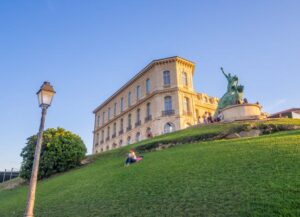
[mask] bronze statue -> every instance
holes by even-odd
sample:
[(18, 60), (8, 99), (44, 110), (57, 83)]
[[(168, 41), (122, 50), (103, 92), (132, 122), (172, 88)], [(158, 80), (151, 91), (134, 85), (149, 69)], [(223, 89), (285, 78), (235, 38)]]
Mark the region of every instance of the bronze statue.
[(228, 106), (232, 105), (239, 104), (243, 103), (243, 94), (244, 86), (240, 85), (238, 85), (238, 78), (235, 74), (233, 77), (230, 73), (226, 74), (221, 66), (221, 70), (228, 82), (227, 88), (227, 92), (223, 95), (218, 104), (218, 106), (215, 116), (217, 116), (219, 112), (220, 111)]

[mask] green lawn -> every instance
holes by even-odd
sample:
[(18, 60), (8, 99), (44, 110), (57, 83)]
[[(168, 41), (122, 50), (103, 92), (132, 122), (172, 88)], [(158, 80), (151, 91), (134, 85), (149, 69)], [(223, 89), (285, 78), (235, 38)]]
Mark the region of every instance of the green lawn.
[[(220, 140), (200, 142), (179, 145), (175, 147), (160, 151), (144, 153), (144, 161), (126, 168), (123, 165), (124, 155), (130, 146), (99, 155), (92, 164), (40, 182), (38, 188), (35, 213), (37, 217), (63, 216), (67, 217), (104, 216), (261, 216), (300, 216), (300, 130), (295, 130), (276, 133), (254, 138), (245, 138), (230, 140)], [(12, 190), (0, 191), (0, 217), (22, 216), (26, 199), (27, 187), (23, 186)], [(223, 124), (198, 127), (156, 138), (155, 141), (175, 141), (183, 138), (225, 131), (240, 124)], [(300, 121), (280, 120), (271, 122), (277, 124), (293, 124), (300, 125)], [(152, 139), (132, 146), (138, 146), (153, 142)]]

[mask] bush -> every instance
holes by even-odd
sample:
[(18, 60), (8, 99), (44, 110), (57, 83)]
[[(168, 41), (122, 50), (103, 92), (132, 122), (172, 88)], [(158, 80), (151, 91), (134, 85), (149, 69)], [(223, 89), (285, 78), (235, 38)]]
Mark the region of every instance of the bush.
[[(76, 135), (71, 132), (62, 128), (52, 129), (54, 128), (44, 131), (43, 138), (39, 168), (39, 174), (38, 178), (41, 179), (48, 177), (52, 175), (60, 172), (64, 172), (70, 169), (80, 166), (81, 160), (85, 157), (86, 149), (85, 145), (80, 137)], [(20, 174), (21, 177), (28, 180), (30, 179), (33, 164), (34, 156), (35, 149), (37, 140), (37, 135), (33, 135), (27, 139), (27, 144), (23, 149), (20, 155), (23, 159)]]

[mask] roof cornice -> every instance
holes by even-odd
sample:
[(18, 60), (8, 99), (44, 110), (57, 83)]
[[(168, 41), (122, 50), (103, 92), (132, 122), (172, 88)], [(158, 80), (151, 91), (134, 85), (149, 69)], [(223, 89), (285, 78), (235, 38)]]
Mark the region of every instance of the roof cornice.
[(156, 65), (160, 65), (169, 63), (177, 61), (181, 63), (185, 64), (193, 68), (193, 70), (195, 66), (194, 62), (188, 60), (178, 56), (174, 56), (172, 57), (157, 59), (152, 61), (138, 73), (126, 83), (112, 95), (100, 105), (93, 111), (94, 114), (106, 105), (115, 97), (129, 86), (139, 78)]

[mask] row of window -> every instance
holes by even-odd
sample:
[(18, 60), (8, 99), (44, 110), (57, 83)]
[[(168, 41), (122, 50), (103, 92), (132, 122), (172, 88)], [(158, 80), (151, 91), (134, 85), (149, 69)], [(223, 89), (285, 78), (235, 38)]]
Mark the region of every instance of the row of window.
[[(163, 82), (164, 86), (170, 86), (171, 84), (171, 78), (170, 71), (164, 71), (163, 74)], [(182, 72), (182, 83), (184, 86), (188, 86), (188, 76), (186, 72)], [(146, 94), (150, 94), (151, 90), (151, 80), (148, 78), (146, 81)], [(139, 101), (141, 98), (141, 87), (138, 85), (136, 88), (136, 101)], [(129, 108), (132, 104), (132, 94), (130, 90), (127, 95), (127, 104)], [(120, 112), (121, 114), (124, 110), (124, 97), (121, 97), (120, 102)], [(116, 116), (117, 114), (117, 102), (114, 103), (113, 111), (113, 115)], [(109, 106), (107, 113), (107, 120), (110, 120), (111, 118), (111, 109)], [(106, 120), (105, 119), (106, 113), (105, 110), (102, 114), (102, 125), (104, 125)], [(97, 118), (97, 125), (99, 128), (100, 124), (100, 115), (98, 115)]]
[[(170, 71), (165, 71), (164, 70), (163, 75), (164, 86), (167, 86), (171, 84)], [(104, 125), (106, 120), (111, 120), (111, 108), (109, 107), (107, 111), (107, 114), (106, 114), (105, 110), (102, 114), (102, 125)], [(150, 94), (151, 90), (151, 80), (148, 78), (146, 81), (146, 94)], [(141, 88), (139, 84), (136, 88), (136, 101), (139, 101), (141, 98)], [(127, 104), (129, 108), (132, 104), (132, 94), (130, 90), (127, 95)], [(124, 97), (121, 97), (120, 102), (120, 112), (121, 114), (124, 110)], [(116, 116), (117, 114), (117, 102), (114, 103), (113, 111), (113, 115)], [(99, 114), (97, 117), (97, 126), (100, 126), (101, 122), (100, 124), (101, 119)], [(106, 119), (106, 115), (107, 115), (107, 119)]]
[[(120, 118), (119, 128), (119, 132), (117, 132), (117, 127), (117, 123), (115, 122), (112, 127), (112, 135), (111, 132), (111, 127), (109, 126), (107, 127), (106, 134), (106, 139), (104, 129), (101, 132), (101, 142), (108, 141), (111, 137), (113, 138), (117, 136), (117, 133), (120, 135), (124, 133), (124, 118)], [(172, 115), (174, 114), (174, 110), (172, 108), (172, 97), (167, 95), (164, 99), (164, 108), (163, 115)], [(151, 104), (150, 102), (146, 104), (146, 111), (145, 122), (152, 120), (152, 115)], [(136, 119), (135, 126), (133, 127), (137, 127), (142, 124), (141, 115), (141, 110), (139, 107), (136, 111), (136, 116), (135, 121)], [(132, 115), (130, 112), (127, 117), (127, 126), (126, 130), (129, 131), (133, 129), (132, 120)], [(98, 133), (97, 136), (99, 136)]]
[[(164, 133), (170, 133), (175, 131), (175, 125), (173, 123), (169, 122), (164, 125)], [(146, 131), (146, 138), (151, 138), (153, 135), (150, 127), (148, 127)], [(140, 142), (138, 141), (142, 140), (140, 131), (135, 134), (135, 142)], [(121, 147), (123, 145), (123, 141), (121, 138), (118, 145), (115, 143), (112, 144), (112, 148), (114, 148)], [(132, 139), (130, 135), (126, 137), (128, 138), (127, 139), (126, 144), (130, 144), (132, 143)], [(106, 149), (107, 150), (109, 150), (109, 146), (107, 144)], [(97, 141), (99, 140), (99, 136), (97, 133)], [(101, 148), (101, 152), (105, 151), (104, 150), (104, 148)]]

